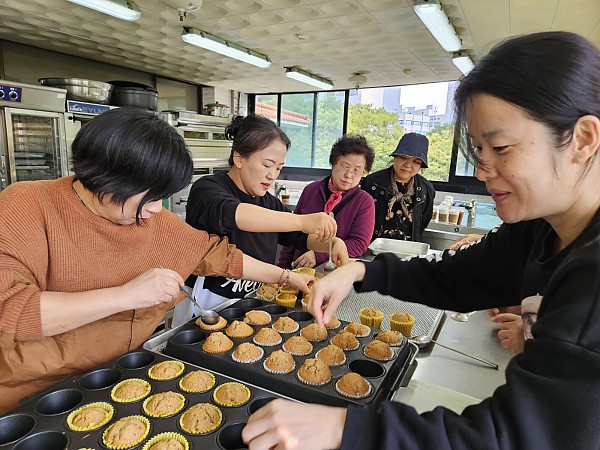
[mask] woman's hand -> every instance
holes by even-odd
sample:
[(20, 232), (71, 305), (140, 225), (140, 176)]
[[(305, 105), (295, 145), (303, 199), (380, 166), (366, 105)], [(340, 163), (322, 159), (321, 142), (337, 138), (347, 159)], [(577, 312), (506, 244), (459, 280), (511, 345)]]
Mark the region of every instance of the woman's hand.
[(498, 313), (492, 317), (491, 321), (500, 325), (500, 329), (498, 332), (498, 336), (501, 342), (502, 347), (509, 349), (514, 353), (520, 353), (523, 351), (525, 338), (524, 339), (523, 325), (523, 321), (520, 315), (509, 313)]
[(457, 250), (464, 245), (467, 245), (478, 241), (484, 237), (484, 235), (476, 234), (469, 234), (452, 244), (448, 249), (451, 250)]
[(135, 278), (121, 286), (120, 290), (124, 293), (124, 298), (129, 299), (129, 309), (133, 309), (150, 307), (162, 303), (169, 303), (176, 299), (180, 294), (180, 288), (184, 282), (183, 278), (176, 272), (172, 270), (163, 268), (152, 268)]
[(242, 431), (242, 439), (248, 445), (250, 450), (268, 450), (272, 449), (291, 450), (309, 449), (314, 450), (340, 448), (346, 416), (346, 408), (337, 408), (313, 404), (303, 404), (282, 399), (278, 399), (270, 402), (251, 415), (245, 427)]
[(324, 277), (314, 284), (308, 303), (308, 309), (313, 315), (316, 321), (321, 327), (330, 321), (338, 306), (348, 294), (352, 288), (354, 282), (363, 280), (365, 272), (365, 264), (361, 262), (353, 262), (335, 270)]
[(333, 238), (332, 247), (332, 261), (339, 267), (348, 264), (350, 260), (345, 242), (341, 238)]
[(322, 212), (318, 213), (299, 215), (301, 219), (301, 230), (303, 233), (316, 235), (318, 242), (325, 242), (334, 237), (337, 231), (337, 224), (334, 218)]
[(315, 281), (315, 277), (311, 275), (300, 273), (290, 271), (286, 286), (288, 286), (294, 289), (297, 289), (301, 291), (305, 294), (310, 294), (311, 290), (308, 285), (313, 285)]
[(303, 254), (298, 257), (292, 264), (293, 267), (305, 267), (312, 268), (316, 266), (316, 256), (314, 251), (310, 250)]

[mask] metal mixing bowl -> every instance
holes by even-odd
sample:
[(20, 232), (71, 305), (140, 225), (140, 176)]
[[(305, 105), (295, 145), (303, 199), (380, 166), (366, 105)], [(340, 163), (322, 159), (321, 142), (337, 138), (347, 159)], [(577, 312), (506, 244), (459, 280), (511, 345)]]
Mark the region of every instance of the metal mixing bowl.
[(67, 90), (67, 99), (102, 104), (108, 103), (113, 89), (113, 85), (98, 81), (74, 78), (41, 78), (37, 81), (42, 85), (65, 89)]

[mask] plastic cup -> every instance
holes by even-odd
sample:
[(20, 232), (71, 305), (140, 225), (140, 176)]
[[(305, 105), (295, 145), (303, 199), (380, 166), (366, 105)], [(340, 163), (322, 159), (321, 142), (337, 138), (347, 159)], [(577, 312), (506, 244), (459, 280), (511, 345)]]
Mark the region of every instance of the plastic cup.
[(290, 196), (290, 194), (281, 194), (281, 199), (283, 204), (289, 204)]
[(445, 207), (440, 207), (438, 211), (438, 219), (440, 223), (447, 223), (449, 219), (449, 209)]
[(452, 224), (458, 224), (459, 214), (459, 210), (456, 208), (451, 208), (449, 211), (448, 218), (448, 222)]
[(434, 222), (438, 222), (438, 207), (434, 207), (433, 210), (431, 221)]

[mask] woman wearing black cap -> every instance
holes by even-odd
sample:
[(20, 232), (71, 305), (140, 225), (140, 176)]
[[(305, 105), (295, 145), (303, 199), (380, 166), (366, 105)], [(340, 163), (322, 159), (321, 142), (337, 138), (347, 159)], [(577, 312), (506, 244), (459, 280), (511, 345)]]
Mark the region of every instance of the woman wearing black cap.
[(366, 177), (361, 184), (363, 189), (373, 197), (375, 202), (375, 224), (372, 239), (380, 238), (386, 238), (417, 241), (421, 240), (423, 231), (429, 223), (432, 217), (435, 194), (435, 190), (432, 184), (417, 172), (422, 168), (427, 168), (428, 139), (424, 136), (416, 133), (407, 133), (400, 140), (395, 151), (390, 156), (394, 157), (393, 165), (388, 168), (373, 173)]

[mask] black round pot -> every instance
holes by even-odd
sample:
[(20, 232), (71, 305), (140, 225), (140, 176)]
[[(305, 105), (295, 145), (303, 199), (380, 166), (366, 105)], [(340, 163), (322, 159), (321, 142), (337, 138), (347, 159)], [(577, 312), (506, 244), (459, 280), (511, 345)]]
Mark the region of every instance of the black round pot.
[(115, 86), (111, 95), (110, 104), (116, 106), (135, 107), (147, 109), (155, 111), (157, 110), (158, 91), (152, 87), (139, 83), (127, 81), (114, 80), (107, 82)]

